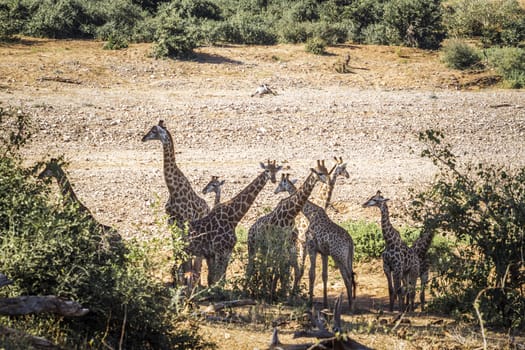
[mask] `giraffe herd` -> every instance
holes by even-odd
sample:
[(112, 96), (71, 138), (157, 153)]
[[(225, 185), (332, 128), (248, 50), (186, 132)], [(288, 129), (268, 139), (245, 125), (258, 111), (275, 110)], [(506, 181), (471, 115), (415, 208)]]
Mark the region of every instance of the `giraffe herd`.
[[(248, 280), (254, 268), (254, 253), (256, 239), (266, 230), (277, 227), (290, 243), (288, 252), (289, 262), (294, 271), (292, 291), (297, 289), (304, 272), (306, 254), (310, 258), (309, 283), (309, 301), (312, 302), (317, 254), (322, 256), (323, 304), (327, 308), (328, 256), (332, 258), (342, 277), (347, 291), (348, 303), (351, 311), (356, 293), (355, 273), (353, 269), (354, 243), (347, 231), (332, 221), (326, 212), (338, 177), (350, 177), (342, 158), (335, 158), (336, 163), (331, 170), (326, 169), (325, 160), (319, 160), (302, 184), (296, 189), (295, 181), (289, 178), (290, 174), (283, 174), (274, 194), (285, 192), (288, 196), (280, 200), (271, 212), (257, 219), (248, 232), (248, 263), (246, 267), (246, 276)], [(262, 171), (236, 195), (228, 201), (221, 202), (221, 187), (225, 184), (216, 176), (212, 176), (211, 181), (201, 190), (202, 194), (215, 193), (214, 207), (210, 208), (205, 200), (197, 194), (184, 174), (176, 164), (174, 141), (162, 119), (143, 136), (142, 141), (158, 140), (162, 143), (164, 178), (170, 194), (165, 206), (169, 224), (185, 230), (186, 250), (191, 259), (180, 266), (173, 282), (186, 282), (187, 275), (200, 282), (201, 260), (205, 259), (208, 267), (207, 284), (211, 286), (224, 278), (237, 239), (235, 231), (237, 226), (268, 182), (277, 183), (276, 176), (282, 168), (275, 160), (260, 164)], [(389, 297), (389, 310), (393, 311), (396, 297), (400, 311), (413, 311), (417, 278), (421, 279), (420, 303), (423, 310), (425, 302), (424, 289), (428, 279), (429, 263), (427, 255), (434, 233), (425, 231), (412, 247), (408, 247), (390, 222), (387, 200), (379, 191), (364, 203), (362, 207), (379, 207), (381, 214), (381, 226), (385, 243), (385, 249), (382, 255), (384, 272), (387, 278)], [(89, 210), (78, 200), (65, 173), (53, 158), (39, 177), (52, 176), (56, 178), (65, 200), (76, 202), (80, 211), (90, 214)], [(109, 227), (99, 224), (103, 232), (115, 232)], [(310, 196), (319, 182), (317, 194)]]

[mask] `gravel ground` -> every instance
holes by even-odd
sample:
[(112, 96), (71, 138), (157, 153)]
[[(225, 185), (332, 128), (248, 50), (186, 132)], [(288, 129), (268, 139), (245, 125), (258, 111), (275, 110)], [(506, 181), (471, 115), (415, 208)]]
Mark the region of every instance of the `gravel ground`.
[[(437, 169), (421, 156), (417, 133), (431, 127), (442, 130), (456, 153), (469, 160), (491, 160), (518, 167), (525, 164), (525, 103), (523, 91), (491, 89), (458, 90), (458, 84), (477, 77), (462, 76), (438, 66), (438, 55), (414, 50), (401, 54), (393, 49), (377, 47), (336, 47), (331, 55), (319, 58), (304, 53), (300, 47), (286, 46), (245, 48), (235, 47), (202, 49), (196, 61), (181, 62), (166, 60), (156, 61), (146, 56), (146, 46), (137, 46), (121, 52), (102, 51), (97, 43), (46, 41), (0, 46), (0, 100), (2, 104), (20, 107), (34, 115), (38, 131), (26, 153), (29, 162), (63, 154), (70, 163), (68, 171), (79, 196), (103, 223), (115, 226), (128, 238), (142, 229), (153, 230), (157, 208), (162, 208), (167, 195), (162, 172), (161, 143), (141, 143), (141, 136), (162, 118), (175, 139), (178, 165), (199, 192), (213, 174), (226, 179), (222, 198), (231, 198), (258, 174), (260, 160), (275, 159), (302, 182), (316, 160), (341, 156), (348, 164), (350, 179), (339, 180), (334, 196), (342, 212), (331, 214), (338, 220), (378, 217), (375, 212), (361, 209), (360, 204), (379, 189), (392, 200), (393, 214), (401, 217), (408, 204), (408, 190), (428, 185)], [(272, 208), (280, 198), (273, 194), (273, 186), (268, 185), (240, 224), (247, 227), (267, 208)], [(336, 74), (332, 67), (344, 52), (351, 52), (355, 66), (351, 74)], [(262, 81), (267, 83), (278, 93), (257, 98), (249, 96)], [(68, 78), (79, 84), (54, 81), (55, 77)]]

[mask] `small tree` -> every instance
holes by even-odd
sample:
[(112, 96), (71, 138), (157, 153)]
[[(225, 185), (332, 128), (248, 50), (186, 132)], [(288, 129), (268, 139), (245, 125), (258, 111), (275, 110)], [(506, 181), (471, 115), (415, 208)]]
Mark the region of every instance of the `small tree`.
[(482, 164), (467, 164), (461, 167), (457, 158), (450, 150), (450, 145), (444, 143), (444, 136), (440, 131), (428, 130), (419, 136), (425, 147), (421, 155), (430, 159), (440, 169), (437, 178), (429, 189), (415, 195), (413, 218), (424, 221), (425, 229), (438, 230), (454, 235), (465, 244), (460, 246), (461, 252), (457, 257), (456, 261), (435, 284), (444, 297), (454, 301), (450, 306), (455, 309), (472, 310), (471, 306), (477, 294), (482, 290), (486, 290), (481, 300), (481, 308), (486, 322), (493, 325), (502, 325), (513, 328), (522, 327), (525, 323), (525, 297), (523, 287), (525, 277), (523, 273), (525, 248), (525, 168), (513, 170), (502, 166)]

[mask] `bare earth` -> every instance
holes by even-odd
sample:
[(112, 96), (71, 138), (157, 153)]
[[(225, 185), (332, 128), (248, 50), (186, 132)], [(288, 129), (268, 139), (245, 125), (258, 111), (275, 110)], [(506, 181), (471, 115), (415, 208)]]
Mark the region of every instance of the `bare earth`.
[[(379, 213), (371, 209), (362, 209), (360, 205), (379, 189), (390, 198), (394, 225), (407, 223), (406, 208), (410, 205), (408, 190), (429, 185), (437, 169), (428, 160), (421, 158), (417, 133), (429, 128), (442, 130), (458, 155), (468, 160), (485, 160), (521, 167), (525, 165), (525, 95), (523, 90), (511, 91), (479, 86), (494, 79), (492, 72), (464, 73), (447, 69), (440, 62), (438, 53), (395, 47), (344, 45), (328, 49), (329, 55), (315, 56), (304, 52), (303, 46), (286, 45), (249, 47), (235, 46), (200, 48), (194, 61), (155, 60), (149, 56), (150, 45), (134, 45), (123, 51), (102, 51), (102, 43), (90, 41), (59, 41), (26, 39), (19, 43), (0, 45), (0, 105), (20, 108), (34, 116), (38, 131), (26, 153), (27, 164), (63, 154), (70, 163), (68, 170), (78, 195), (101, 222), (116, 227), (126, 238), (155, 235), (159, 227), (154, 223), (160, 217), (167, 193), (162, 171), (161, 143), (141, 143), (142, 134), (163, 118), (175, 139), (178, 164), (199, 192), (213, 174), (227, 180), (222, 197), (228, 199), (238, 192), (259, 173), (259, 162), (274, 158), (302, 182), (315, 160), (342, 156), (352, 177), (338, 182), (334, 196), (339, 212), (330, 212), (335, 221), (354, 219), (379, 220)], [(412, 323), (404, 334), (366, 334), (366, 326), (354, 336), (365, 344), (378, 348), (474, 348), (481, 345), (480, 333), (466, 333), (458, 324), (429, 331), (435, 321), (454, 324), (449, 318), (424, 314), (410, 317)], [(346, 317), (345, 321), (368, 325), (379, 317), (378, 311), (387, 294), (379, 263), (358, 266), (359, 279), (358, 304), (363, 313)], [(226, 350), (236, 344), (242, 348), (265, 348), (271, 332), (268, 327), (250, 328), (210, 324), (204, 330)], [(281, 197), (273, 195), (273, 186), (268, 185), (240, 224), (247, 228), (265, 210), (272, 208)], [(266, 83), (277, 92), (277, 96), (249, 97), (260, 83)], [(336, 295), (344, 289), (338, 273), (331, 274), (331, 296)], [(350, 53), (350, 73), (338, 74), (334, 67)], [(491, 344), (498, 347), (506, 341), (504, 335), (494, 334)]]

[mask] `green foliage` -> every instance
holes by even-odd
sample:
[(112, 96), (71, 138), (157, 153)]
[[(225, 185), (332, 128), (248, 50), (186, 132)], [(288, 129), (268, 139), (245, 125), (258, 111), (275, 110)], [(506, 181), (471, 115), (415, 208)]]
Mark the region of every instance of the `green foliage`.
[(292, 272), (291, 274), (292, 259), (295, 259), (290, 254), (290, 250), (292, 243), (290, 240), (292, 233), (287, 230), (277, 227), (270, 226), (258, 236), (254, 246), (255, 253), (253, 263), (253, 269), (251, 273), (247, 271), (247, 275), (244, 282), (245, 287), (244, 290), (252, 297), (258, 299), (262, 299), (270, 302), (284, 299), (293, 293), (291, 286)]
[(523, 274), (525, 243), (523, 239), (525, 224), (525, 168), (513, 170), (501, 166), (482, 164), (467, 164), (460, 166), (456, 157), (450, 150), (450, 145), (444, 143), (443, 133), (433, 130), (428, 130), (420, 135), (420, 140), (426, 145), (422, 155), (432, 160), (440, 171), (430, 189), (416, 194), (414, 202), (413, 216), (416, 220), (423, 221), (426, 229), (438, 230), (453, 235), (461, 242), (468, 243), (461, 246), (461, 252), (454, 257), (455, 261), (444, 274), (441, 279), (436, 280), (443, 300), (447, 300), (448, 311), (455, 308), (461, 312), (473, 311), (471, 306), (477, 293), (486, 288), (481, 304), (484, 321), (491, 325), (497, 325), (513, 328), (523, 327), (525, 323), (525, 309), (521, 308), (525, 303), (522, 286), (525, 282), (525, 278)]
[(463, 41), (457, 40), (451, 40), (446, 42), (443, 46), (442, 51), (442, 60), (447, 67), (455, 69), (463, 70), (470, 69), (479, 64), (481, 60), (481, 57), (477, 49), (468, 44)]
[(93, 31), (96, 37), (107, 42), (104, 49), (119, 49), (128, 47), (128, 42), (132, 41), (136, 33), (139, 23), (144, 20), (146, 16), (146, 12), (142, 10), (139, 6), (132, 3), (131, 0), (120, 0), (102, 3), (93, 9), (91, 15), (103, 24), (97, 26)]
[(64, 38), (81, 37), (85, 34), (80, 30), (86, 19), (84, 8), (78, 0), (43, 0), (31, 2), (30, 8), (30, 18), (25, 27), (25, 32), (29, 35), (38, 37), (57, 38)]
[(180, 327), (173, 329), (174, 324), (180, 324), (181, 320), (173, 316), (169, 309), (171, 293), (161, 282), (151, 277), (152, 273), (144, 262), (139, 247), (129, 243), (124, 247), (122, 242), (107, 244), (105, 230), (91, 216), (79, 211), (77, 205), (66, 202), (56, 205), (49, 201), (49, 190), (45, 183), (34, 179), (36, 169), (24, 169), (17, 149), (27, 140), (28, 133), (17, 131), (20, 119), (25, 114), (6, 109), (0, 111), (2, 129), (14, 126), (14, 137), (3, 138), (1, 145), (2, 150), (11, 150), (0, 157), (0, 270), (15, 282), (8, 291), (14, 295), (55, 295), (76, 301), (91, 311), (81, 318), (65, 318), (50, 314), (33, 316), (33, 326), (27, 322), (30, 318), (11, 318), (9, 326), (58, 341), (64, 349), (86, 346), (97, 348), (108, 347), (116, 348), (120, 345), (127, 349), (164, 349), (179, 348), (179, 342), (199, 345), (204, 344), (193, 328)]
[(155, 34), (155, 44), (153, 49), (153, 53), (156, 58), (168, 57), (175, 58), (187, 58), (193, 56), (193, 51), (197, 46), (198, 33), (195, 27), (195, 18), (184, 18), (180, 16), (183, 11), (177, 2), (173, 2), (161, 6), (157, 16), (157, 21), (158, 25)]
[(346, 229), (352, 238), (354, 243), (354, 251), (355, 249), (354, 258), (358, 261), (367, 261), (371, 259), (381, 258), (381, 255), (384, 249), (384, 242), (381, 229), (376, 223), (371, 223), (363, 221), (348, 221), (341, 224), (342, 227)]
[(392, 0), (385, 4), (382, 24), (391, 29), (388, 33), (390, 34), (389, 44), (400, 44), (428, 49), (437, 49), (445, 36), (445, 32), (442, 23), (442, 19), (441, 0), (435, 0), (431, 1), (423, 0)]
[(316, 37), (312, 37), (307, 40), (305, 46), (305, 50), (316, 55), (322, 55), (326, 53), (325, 49), (326, 47), (326, 43), (322, 38)]
[(19, 1), (4, 1), (0, 3), (0, 41), (5, 41), (12, 40), (15, 34), (20, 33), (23, 27), (23, 20), (27, 12), (27, 8), (22, 5)]
[(525, 39), (525, 10), (522, 8), (517, 0), (504, 0), (500, 1), (490, 0), (475, 0), (469, 1), (455, 0), (447, 2), (444, 18), (444, 22), (450, 37), (480, 37), (483, 43), (488, 46), (493, 45), (502, 45), (515, 46)]
[(497, 71), (503, 78), (507, 86), (511, 88), (525, 88), (525, 49), (521, 48), (493, 48), (486, 51), (487, 52), (490, 64), (495, 67)]

